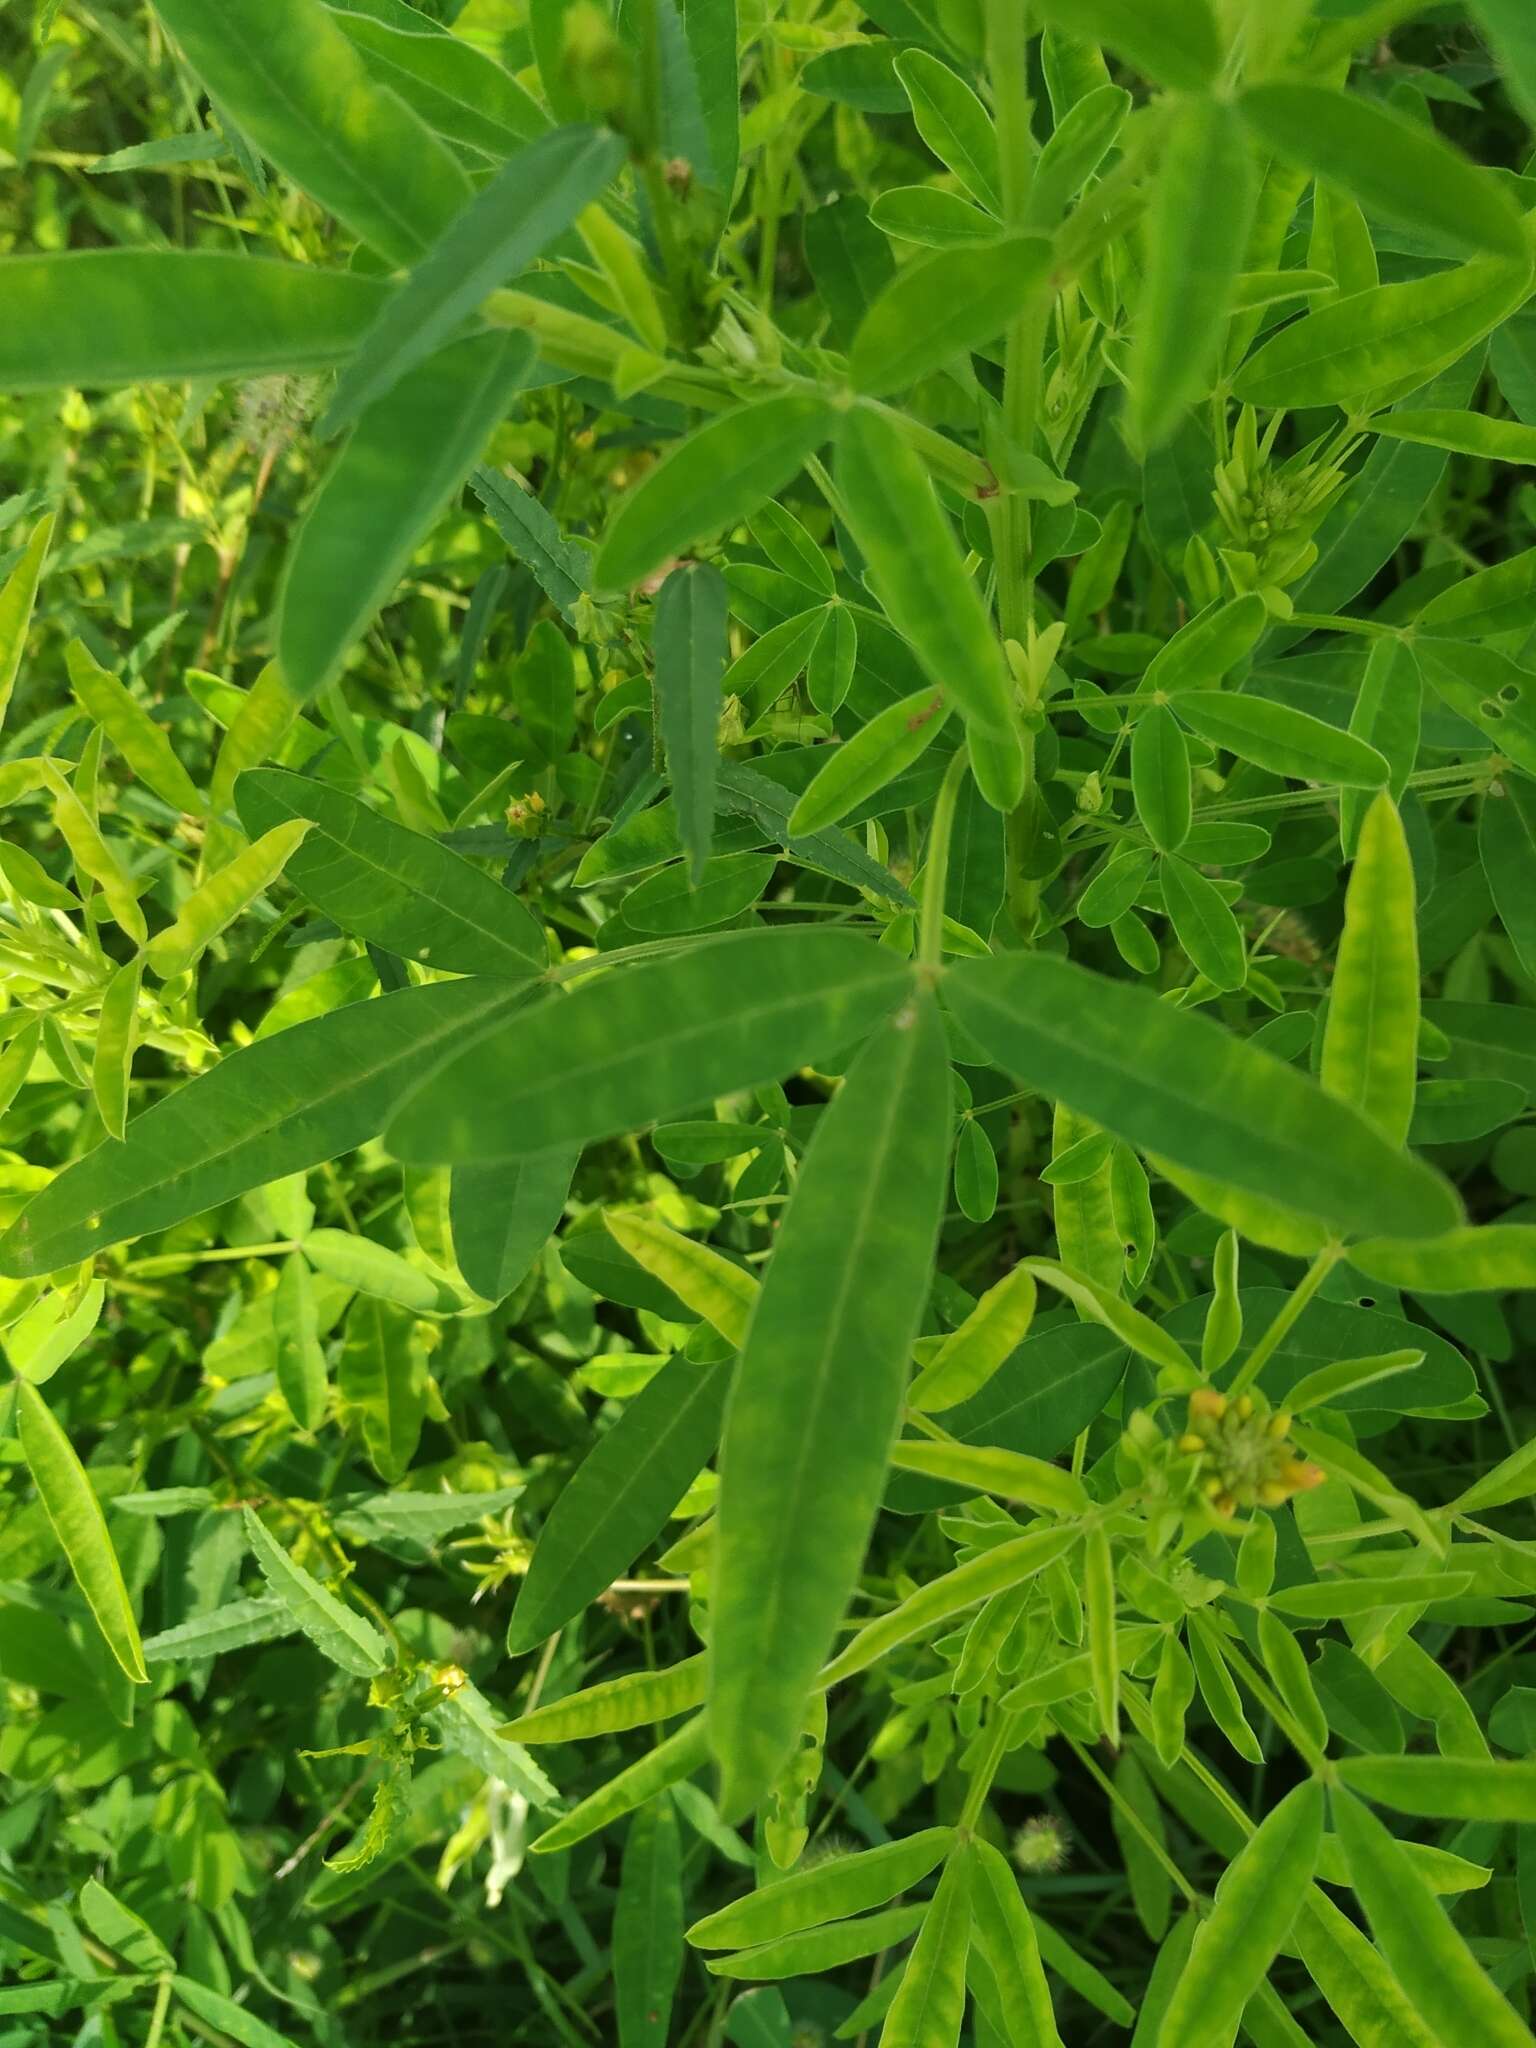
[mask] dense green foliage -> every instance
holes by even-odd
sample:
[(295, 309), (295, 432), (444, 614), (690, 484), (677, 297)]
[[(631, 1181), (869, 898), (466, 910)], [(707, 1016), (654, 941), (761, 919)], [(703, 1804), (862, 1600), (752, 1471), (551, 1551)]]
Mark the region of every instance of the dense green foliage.
[(1062, 2048), (1533, 2048), (1536, 2005), (1536, 1394), (1536, 612), (1535, 26), (1524, 0), (593, 0), (7, 0), (0, 22), (0, 1334), (0, 2047), (563, 2048)]

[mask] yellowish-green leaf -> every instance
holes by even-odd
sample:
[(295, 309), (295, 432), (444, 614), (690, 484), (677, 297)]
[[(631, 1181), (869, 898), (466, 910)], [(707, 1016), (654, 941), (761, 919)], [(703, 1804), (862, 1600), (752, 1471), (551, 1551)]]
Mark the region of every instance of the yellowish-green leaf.
[(138, 1627), (101, 1506), (69, 1438), (34, 1385), (24, 1379), (16, 1385), (16, 1416), (21, 1446), (39, 1496), (72, 1571), (112, 1655), (131, 1681), (148, 1683)]

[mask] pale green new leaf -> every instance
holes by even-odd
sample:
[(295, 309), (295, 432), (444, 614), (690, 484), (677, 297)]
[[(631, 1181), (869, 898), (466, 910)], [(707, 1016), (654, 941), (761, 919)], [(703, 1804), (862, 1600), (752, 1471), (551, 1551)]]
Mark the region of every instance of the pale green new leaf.
[(952, 1852), (922, 1924), (880, 2036), (882, 2048), (952, 2048), (959, 2041), (966, 2000), (966, 1962), (972, 1927), (971, 1875), (975, 1845), (968, 1843)]
[[(36, 524), (19, 559), (0, 588), (0, 722), (3, 722), (20, 667), (35, 606), (37, 593), (54, 528), (54, 515), (50, 513)], [(0, 266), (0, 290), (6, 280), (6, 266)]]
[(1442, 1235), (1405, 1242), (1386, 1238), (1371, 1238), (1350, 1248), (1349, 1259), (1360, 1271), (1385, 1284), (1428, 1295), (1536, 1289), (1536, 1225), (1525, 1223), (1495, 1223), (1450, 1231)]

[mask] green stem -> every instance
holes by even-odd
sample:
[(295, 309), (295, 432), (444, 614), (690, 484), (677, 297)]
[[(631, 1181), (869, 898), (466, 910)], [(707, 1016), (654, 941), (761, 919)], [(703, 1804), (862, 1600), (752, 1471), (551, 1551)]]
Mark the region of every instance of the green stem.
[(1096, 1782), (1105, 1796), (1131, 1828), (1141, 1837), (1145, 1845), (1192, 1907), (1200, 1904), (1200, 1896), (1141, 1817), (1081, 1744), (1069, 1736), (1066, 1740), (1079, 1761)]
[(949, 762), (936, 802), (928, 844), (924, 878), (919, 937), (919, 963), (924, 969), (937, 970), (942, 964), (944, 909), (951, 842), (961, 782), (968, 766), (968, 754), (962, 745)]
[(988, 1734), (987, 1743), (974, 1769), (957, 1827), (962, 1834), (972, 1831), (976, 1826), (997, 1771), (1007, 1750), (1019, 1717), (1014, 1712), (998, 1711)]
[(1212, 1627), (1202, 1632), (1264, 1709), (1314, 1774), (1328, 1773), (1326, 1756), (1309, 1739), (1279, 1697), (1257, 1673), (1245, 1655), (1218, 1630)]
[(1252, 1386), (1265, 1365), (1303, 1312), (1343, 1253), (1343, 1246), (1331, 1242), (1317, 1254), (1306, 1274), (1266, 1330), (1226, 1390), (1229, 1399), (1235, 1399)]
[(172, 1981), (169, 1977), (162, 1977), (157, 1985), (155, 2002), (145, 2040), (145, 2048), (159, 2048), (171, 1997)]

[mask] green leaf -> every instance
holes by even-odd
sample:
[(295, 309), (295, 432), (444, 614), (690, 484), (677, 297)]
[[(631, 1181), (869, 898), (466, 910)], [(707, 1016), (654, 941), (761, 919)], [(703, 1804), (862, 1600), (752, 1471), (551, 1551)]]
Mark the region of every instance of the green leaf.
[(1081, 1484), (1070, 1472), (1022, 1453), (919, 1439), (899, 1442), (892, 1451), (892, 1463), (898, 1470), (911, 1471), (951, 1481), (973, 1493), (988, 1492), (1047, 1511), (1078, 1515), (1088, 1509), (1089, 1499)]
[(683, 1902), (681, 1849), (676, 1811), (670, 1800), (653, 1800), (638, 1810), (630, 1824), (623, 1853), (613, 1925), (613, 1976), (619, 2048), (658, 2048), (668, 2037), (672, 2007), (683, 1962)]
[(1474, 640), (1527, 630), (1536, 620), (1536, 547), (1512, 555), (1471, 576), (1460, 579), (1431, 600), (1419, 614), (1418, 625), (1426, 633), (1458, 640)]
[(1445, 2048), (1441, 2037), (1430, 2030), (1376, 1946), (1315, 1886), (1305, 1897), (1291, 1936), (1304, 1965), (1353, 2040), (1363, 2048)]
[(835, 827), (802, 838), (787, 829), (794, 802), (784, 789), (750, 764), (722, 759), (718, 767), (719, 807), (751, 821), (768, 841), (778, 843), (799, 863), (854, 887), (873, 891), (876, 896), (903, 909), (915, 909), (914, 900), (887, 868), (871, 858), (855, 840)]
[(1197, 970), (1220, 991), (1240, 989), (1248, 975), (1245, 939), (1232, 911), (1216, 885), (1195, 866), (1175, 855), (1164, 857), (1158, 865), (1164, 903), (1181, 947)]
[(1529, 124), (1536, 126), (1536, 24), (1521, 0), (1469, 0), (1469, 10), (1491, 45), (1507, 87)]
[[(1459, 1206), (1451, 1189), (1424, 1165), (1394, 1149), (1348, 1108), (1330, 1100), (1293, 1070), (1193, 1013), (1179, 1011), (1142, 989), (1104, 979), (1049, 955), (1014, 955), (958, 963), (947, 970), (946, 993), (956, 1016), (996, 1062), (1026, 1086), (1041, 1088), (1133, 1144), (1261, 1196), (1280, 1186), (1289, 1205), (1350, 1230), (1389, 1229), (1397, 1235), (1432, 1235), (1457, 1223)], [(1370, 1220), (1390, 1214), (1402, 1220), (1385, 1227)]]
[(1160, 173), (1150, 206), (1148, 267), (1137, 310), (1130, 378), (1132, 421), (1142, 447), (1156, 447), (1169, 437), (1186, 408), (1210, 387), (1238, 274), (1242, 267), (1254, 205), (1256, 181), (1247, 135), (1228, 102), (1210, 96), (1177, 101), (1171, 112)]
[(1369, 1811), (1344, 1789), (1332, 1793), (1333, 1822), (1345, 1848), (1351, 1880), (1379, 1948), (1413, 2006), (1436, 2035), (1444, 2041), (1476, 2041), (1484, 2048), (1530, 2048), (1534, 2037), (1494, 1987), (1403, 1848)]
[(524, 272), (613, 178), (624, 161), (625, 148), (619, 137), (593, 127), (575, 126), (546, 133), (511, 156), (452, 221), (388, 302), (340, 378), (319, 432), (337, 432), (386, 395), (409, 372), (449, 341), (491, 291)]
[(399, 1157), (424, 1163), (461, 1163), (520, 1156), (622, 1134), (649, 1122), (668, 1119), (736, 1089), (764, 1084), (856, 1040), (899, 1003), (912, 985), (908, 967), (854, 934), (799, 928), (728, 935), (684, 954), (597, 977), (568, 996), (547, 999), (480, 1037), (415, 1091), (390, 1127), (388, 1142)]
[[(0, 587), (0, 724), (4, 719), (24, 654), (38, 590), (54, 528), (54, 515), (50, 513), (36, 524), (19, 559)], [(8, 266), (0, 263), (0, 282), (5, 279)]]
[(286, 682), (303, 702), (336, 678), (351, 647), (394, 591), (422, 536), (469, 474), (535, 360), (533, 344), (524, 334), (487, 334), (458, 342), (418, 365), (363, 415), (346, 441), (297, 528), (286, 565), (279, 598), (278, 653)]
[(870, 207), (870, 220), (888, 236), (938, 250), (994, 242), (998, 235), (999, 222), (957, 194), (929, 186), (907, 186), (880, 193)]
[(795, 835), (813, 833), (835, 822), (891, 782), (921, 757), (943, 728), (949, 708), (943, 693), (927, 687), (886, 707), (845, 742), (827, 750), (825, 762), (800, 797), (788, 822)]
[(1103, 1526), (1094, 1525), (1085, 1532), (1082, 1583), (1093, 1694), (1102, 1733), (1112, 1748), (1118, 1748), (1120, 1736), (1120, 1667), (1116, 1622), (1116, 1589), (1113, 1558)]
[(1519, 209), (1497, 177), (1468, 160), (1424, 124), (1373, 100), (1311, 84), (1287, 82), (1251, 86), (1236, 101), (1241, 117), (1270, 150), (1318, 177), (1331, 179), (1354, 195), (1368, 214), (1432, 236), (1471, 256), (1486, 252), (1522, 262), (1528, 245)]
[(273, 1297), (273, 1333), (275, 1341), (275, 1371), (280, 1392), (299, 1428), (314, 1433), (324, 1418), (329, 1390), (324, 1356), (319, 1337), (309, 1266), (302, 1253), (295, 1251), (285, 1259)]
[(372, 1624), (341, 1601), (300, 1566), (277, 1543), (252, 1509), (246, 1506), (242, 1513), (247, 1541), (270, 1591), (284, 1606), (299, 1628), (331, 1662), (355, 1676), (372, 1677), (383, 1669), (387, 1660), (386, 1643)]
[(79, 1903), (80, 1916), (97, 1939), (116, 1951), (132, 1969), (147, 1974), (158, 1974), (174, 1967), (171, 1955), (159, 1938), (141, 1917), (125, 1906), (93, 1876), (80, 1888)]
[(370, 1293), (355, 1299), (349, 1312), (337, 1372), (337, 1395), (344, 1409), (360, 1419), (364, 1446), (375, 1469), (388, 1484), (402, 1479), (415, 1452), (430, 1401), (426, 1360), (413, 1311)]
[(1383, 791), (1366, 814), (1345, 899), (1344, 922), (1323, 1038), (1319, 1079), (1324, 1091), (1351, 1105), (1393, 1145), (1404, 1145), (1413, 1111), (1417, 1077), (1419, 1021), (1419, 969), (1414, 871), (1401, 821), (1390, 796)]
[(394, 265), (408, 264), (418, 259), (471, 197), (470, 181), (447, 146), (392, 93), (373, 84), (361, 57), (328, 10), (316, 0), (156, 0), (156, 11), (215, 103), (228, 109), (253, 144), (322, 206)]
[(1008, 2041), (1032, 2048), (1061, 2048), (1048, 1984), (1041, 1961), (1035, 1925), (1006, 1860), (993, 1845), (976, 1837), (971, 1846), (972, 1947), (983, 1956), (990, 1970), (992, 1994)]
[(171, 1981), (175, 1995), (198, 2019), (219, 2030), (242, 2048), (296, 2048), (290, 2036), (280, 2034), (250, 2013), (244, 2006), (190, 1976), (176, 1975)]
[(455, 1259), (466, 1281), (485, 1301), (500, 1302), (513, 1292), (531, 1270), (563, 1214), (578, 1155), (567, 1148), (526, 1159), (456, 1167), (451, 1176), (450, 1215)]
[(313, 1019), (232, 1053), (206, 1073), (163, 1097), (129, 1125), (125, 1141), (107, 1143), (70, 1166), (30, 1202), (0, 1242), (0, 1269), (15, 1278), (54, 1271), (115, 1243), (172, 1225), (244, 1192), (354, 1149), (378, 1133), (394, 1104), (424, 1067), (515, 1001), (502, 983), (464, 981), (404, 990)]
[(1218, 692), (1182, 692), (1175, 701), (1176, 712), (1201, 738), (1276, 775), (1346, 787), (1378, 789), (1388, 780), (1388, 764), (1378, 751), (1358, 738), (1292, 707), (1266, 698)]
[(736, 921), (757, 902), (770, 882), (778, 864), (776, 855), (721, 854), (707, 861), (696, 880), (682, 864), (660, 870), (637, 885), (623, 900), (622, 914), (626, 924), (637, 932), (666, 935), (700, 932)]
[(1536, 1762), (1479, 1760), (1427, 1755), (1366, 1756), (1343, 1758), (1338, 1767), (1341, 1778), (1354, 1791), (1376, 1803), (1422, 1817), (1530, 1824), (1536, 1821)]
[(1259, 1987), (1285, 1939), (1314, 1868), (1322, 1831), (1324, 1800), (1321, 1784), (1304, 1782), (1273, 1808), (1220, 1879), (1212, 1912), (1198, 1930), (1188, 1959), (1165, 2014), (1158, 2042), (1172, 2048), (1225, 2048), (1248, 2000)]
[(826, 402), (815, 395), (783, 394), (740, 407), (707, 423), (671, 452), (621, 504), (610, 525), (592, 569), (598, 591), (618, 592), (638, 583), (693, 544), (739, 522), (792, 481), (808, 457), (833, 434), (836, 416)]
[(673, 570), (658, 596), (652, 632), (658, 728), (665, 751), (681, 839), (695, 882), (710, 854), (713, 836), (723, 675), (729, 658), (727, 630), (728, 592), (723, 578), (713, 566), (694, 562)]
[(655, 1375), (600, 1438), (558, 1496), (542, 1530), (512, 1616), (507, 1641), (510, 1656), (529, 1651), (577, 1615), (629, 1569), (655, 1538), (716, 1447), (729, 1377), (727, 1367), (701, 1365), (680, 1353)]
[(706, 1657), (701, 1653), (660, 1671), (633, 1671), (536, 1708), (505, 1727), (503, 1733), (527, 1745), (586, 1739), (653, 1723), (699, 1706), (704, 1700)]
[(308, 820), (313, 828), (286, 864), (286, 878), (336, 924), (398, 955), (450, 972), (526, 981), (548, 964), (548, 950), (541, 927), (519, 900), (477, 866), (428, 837), (385, 818), (357, 798), (329, 784), (280, 769), (256, 769), (242, 775), (235, 786), (241, 824), (252, 837), (288, 820)]
[(389, 295), (389, 285), (364, 275), (237, 254), (112, 249), (0, 259), (0, 294), (9, 312), (0, 341), (0, 389), (18, 392), (74, 386), (93, 388), (146, 382), (306, 373), (333, 368), (347, 359)]
[(906, 637), (929, 680), (957, 702), (971, 732), (973, 773), (988, 803), (1007, 812), (1017, 803), (1023, 787), (1023, 759), (1013, 685), (975, 582), (967, 572), (956, 540), (922, 465), (884, 414), (859, 406), (846, 414), (839, 433), (836, 472), (849, 528), (867, 564), (871, 581), (892, 623)]
[(921, 1881), (949, 1854), (957, 1838), (949, 1827), (934, 1827), (878, 1847), (829, 1859), (771, 1883), (698, 1920), (686, 1930), (688, 1943), (702, 1949), (742, 1949), (775, 1940), (884, 1905)]
[(1265, 407), (1351, 406), (1370, 394), (1410, 390), (1442, 372), (1521, 305), (1529, 291), (1529, 264), (1485, 258), (1430, 276), (1362, 291), (1309, 314), (1272, 335), (1247, 359), (1233, 380), (1234, 395), (1244, 402)]
[(115, 969), (102, 994), (92, 1061), (92, 1086), (97, 1108), (108, 1136), (120, 1140), (124, 1137), (132, 1063), (136, 1046), (143, 963), (143, 956), (137, 956)]
[(1370, 421), (1370, 430), (1379, 437), (1435, 447), (1489, 461), (1508, 461), (1528, 464), (1536, 460), (1536, 427), (1505, 419), (1494, 419), (1474, 412), (1439, 408), (1400, 408), (1377, 416)]
[(23, 1379), (15, 1384), (15, 1415), (22, 1451), (39, 1497), (81, 1591), (116, 1662), (134, 1683), (148, 1683), (137, 1623), (99, 1500), (69, 1438), (34, 1385)]
[(722, 1806), (729, 1815), (761, 1798), (794, 1745), (808, 1698), (856, 1579), (879, 1501), (943, 1208), (950, 1114), (948, 1068), (938, 1007), (925, 995), (916, 997), (866, 1046), (820, 1121), (783, 1223), (738, 1367), (722, 1445), (718, 1556), (712, 1601), (710, 1739), (723, 1774)]
[(1153, 82), (1182, 91), (1199, 92), (1213, 83), (1222, 60), (1222, 44), (1209, 0), (1045, 0), (1039, 11), (1045, 20), (1074, 36), (1107, 45)]
[(599, 1787), (529, 1846), (535, 1854), (550, 1854), (568, 1849), (701, 1768), (708, 1757), (706, 1718), (698, 1714), (644, 1756)]
[(966, 1999), (966, 1960), (971, 1938), (972, 1916), (971, 1873), (975, 1847), (970, 1842), (952, 1852), (924, 1919), (881, 2033), (882, 2048), (954, 2048), (959, 2041)]
[(296, 1632), (298, 1626), (286, 1603), (267, 1595), (258, 1599), (234, 1599), (214, 1611), (143, 1640), (145, 1664), (206, 1659), (249, 1645), (281, 1638)]
[(901, 391), (955, 357), (991, 344), (1042, 287), (1052, 254), (1050, 241), (1038, 236), (1014, 236), (988, 244), (944, 249), (905, 265), (869, 308), (855, 335), (850, 353), (850, 372), (855, 389), (874, 397)]
[(1489, 786), (1479, 814), (1479, 852), (1499, 916), (1526, 976), (1536, 981), (1536, 788), (1517, 777), (1507, 777)]
[(1139, 687), (1141, 694), (1214, 690), (1254, 647), (1269, 622), (1263, 598), (1256, 592), (1248, 592), (1210, 607), (1189, 620), (1159, 649), (1144, 673)]
[(1145, 712), (1134, 726), (1131, 749), (1131, 778), (1136, 813), (1154, 846), (1164, 852), (1175, 852), (1188, 835), (1192, 819), (1191, 772), (1187, 746), (1182, 729), (1166, 705), (1158, 703)]
[(819, 1675), (818, 1684), (826, 1688), (870, 1667), (892, 1649), (970, 1607), (1026, 1582), (1074, 1547), (1078, 1539), (1077, 1529), (1040, 1527), (985, 1552), (928, 1583), (896, 1607), (861, 1629)]
[[(997, 141), (990, 115), (968, 85), (950, 67), (922, 48), (905, 48), (896, 56), (895, 72), (907, 94), (919, 135), (933, 153), (955, 174), (977, 202), (995, 216), (1002, 212), (1001, 181)], [(986, 232), (996, 235), (996, 225), (989, 225)]]
[(1470, 1573), (1449, 1572), (1319, 1581), (1278, 1590), (1269, 1596), (1273, 1607), (1302, 1621), (1316, 1622), (1368, 1614), (1378, 1607), (1420, 1605), (1439, 1599), (1451, 1599), (1466, 1591), (1471, 1582)]
[(747, 1951), (711, 1960), (707, 1966), (712, 1975), (735, 1979), (780, 1981), (838, 1968), (894, 1947), (919, 1928), (929, 1908), (925, 1904), (896, 1908), (783, 1938)]
[(1525, 1223), (1493, 1223), (1406, 1242), (1383, 1237), (1369, 1239), (1350, 1248), (1349, 1261), (1372, 1279), (1422, 1294), (1454, 1294), (1529, 1289), (1536, 1286), (1536, 1225)]

